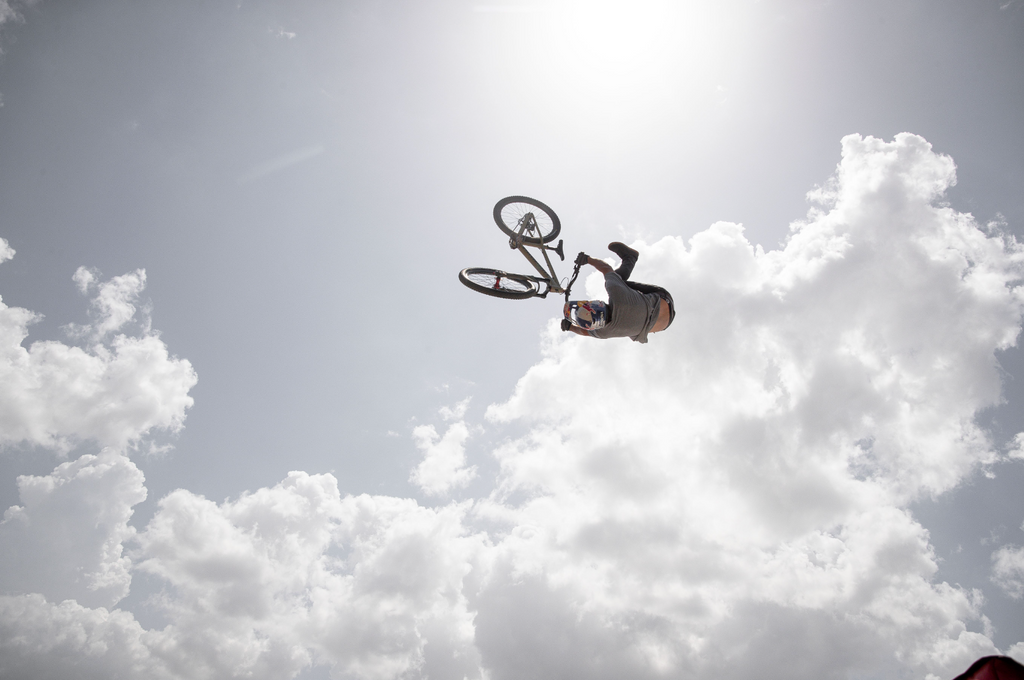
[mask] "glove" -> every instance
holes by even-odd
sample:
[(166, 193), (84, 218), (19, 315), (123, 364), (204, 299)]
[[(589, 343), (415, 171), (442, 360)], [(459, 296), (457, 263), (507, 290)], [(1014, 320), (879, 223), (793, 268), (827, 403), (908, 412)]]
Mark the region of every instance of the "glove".
[(577, 256), (575, 260), (574, 264), (579, 265), (584, 265), (588, 263), (589, 257), (585, 253), (581, 251)]
[(564, 331), (569, 331), (572, 325), (571, 322), (567, 319), (562, 319), (561, 322), (561, 330)]

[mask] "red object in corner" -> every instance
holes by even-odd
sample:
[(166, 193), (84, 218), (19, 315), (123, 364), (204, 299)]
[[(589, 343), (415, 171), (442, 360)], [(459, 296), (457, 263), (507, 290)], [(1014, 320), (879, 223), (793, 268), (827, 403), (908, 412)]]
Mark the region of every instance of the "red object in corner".
[(1024, 666), (1011, 658), (1003, 656), (989, 656), (981, 658), (974, 662), (966, 672), (958, 676), (953, 680), (1024, 680)]

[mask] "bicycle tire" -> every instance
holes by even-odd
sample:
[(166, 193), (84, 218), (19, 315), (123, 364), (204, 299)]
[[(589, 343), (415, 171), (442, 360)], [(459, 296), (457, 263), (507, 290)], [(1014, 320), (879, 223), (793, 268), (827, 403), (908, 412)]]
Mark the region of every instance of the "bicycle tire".
[(499, 228), (510, 237), (515, 236), (519, 220), (529, 212), (533, 213), (540, 232), (539, 237), (524, 236), (524, 241), (528, 243), (540, 244), (549, 242), (558, 236), (560, 229), (560, 220), (551, 208), (538, 200), (522, 196), (509, 196), (498, 201), (494, 207), (493, 214), (494, 219)]
[(487, 268), (465, 268), (459, 274), (459, 278), (462, 283), (471, 289), (486, 295), (508, 299), (526, 299), (537, 295), (540, 289), (536, 282), (522, 275), (510, 274), (499, 270)]

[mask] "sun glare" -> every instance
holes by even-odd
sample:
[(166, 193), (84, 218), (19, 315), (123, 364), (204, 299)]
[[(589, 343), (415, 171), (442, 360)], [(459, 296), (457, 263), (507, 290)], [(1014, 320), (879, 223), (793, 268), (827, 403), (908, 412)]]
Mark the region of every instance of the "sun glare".
[(723, 65), (724, 49), (731, 48), (728, 3), (676, 2), (665, 0), (640, 0), (629, 2), (618, 0), (589, 0), (562, 5), (555, 14), (562, 41), (555, 54), (579, 79), (624, 84), (651, 83), (667, 79), (702, 80)]
[(522, 85), (543, 90), (544, 101), (562, 121), (569, 115), (585, 127), (608, 128), (610, 123), (676, 111), (711, 106), (722, 100), (721, 90), (741, 58), (744, 30), (738, 3), (728, 2), (649, 0), (574, 0), (567, 2), (514, 6), (521, 11), (504, 11), (505, 6), (481, 6), (480, 11), (501, 12), (508, 33), (505, 44), (512, 49), (501, 57), (508, 60), (509, 74)]

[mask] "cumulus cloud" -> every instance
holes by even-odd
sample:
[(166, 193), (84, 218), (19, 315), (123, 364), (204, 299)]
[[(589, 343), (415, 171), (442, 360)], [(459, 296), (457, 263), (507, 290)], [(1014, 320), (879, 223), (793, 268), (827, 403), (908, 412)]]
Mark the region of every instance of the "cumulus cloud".
[(29, 326), (40, 317), (27, 309), (6, 306), (0, 300), (0, 444), (24, 443), (66, 451), (78, 442), (87, 440), (120, 449), (137, 442), (152, 429), (179, 430), (194, 399), (187, 394), (196, 383), (196, 375), (189, 361), (171, 356), (163, 342), (144, 320), (138, 332), (130, 335), (121, 331), (136, 315), (138, 297), (145, 285), (145, 272), (140, 270), (99, 283), (97, 274), (81, 267), (73, 277), (82, 292), (97, 292), (91, 303), (92, 323), (72, 328), (72, 335), (89, 339), (90, 345), (85, 348), (53, 341), (37, 341), (24, 348)]
[(1024, 432), (1016, 434), (1011, 444), (1007, 455), (1012, 459), (1024, 459)]
[(0, 596), (0, 678), (33, 678), (56, 677), (104, 680), (112, 678), (151, 678), (161, 680), (177, 677), (169, 672), (159, 656), (152, 655), (146, 643), (153, 644), (160, 634), (147, 631), (127, 612), (103, 608), (89, 609), (70, 599), (55, 605), (38, 594)]
[[(114, 277), (108, 281), (99, 284), (99, 273), (83, 266), (78, 269), (72, 278), (82, 294), (87, 294), (95, 289), (97, 295), (91, 300), (90, 309), (93, 322), (85, 326), (70, 324), (66, 327), (72, 336), (85, 337), (96, 342), (121, 329), (136, 316), (138, 297), (145, 288), (146, 278), (145, 270), (140, 269), (121, 276)], [(148, 332), (150, 328), (148, 317), (142, 320), (144, 330)]]
[[(104, 574), (112, 588), (130, 567), (165, 585), (157, 601), (169, 623), (161, 630), (145, 630), (127, 613), (83, 604), (24, 577), (0, 602), (0, 651), (6, 668), (56, 674), (78, 655), (84, 667), (143, 677), (289, 677), (312, 664), (330, 665), (333, 677), (375, 678), (668, 677), (952, 677), (980, 655), (997, 653), (980, 593), (935, 580), (937, 565), (927, 532), (908, 509), (914, 499), (946, 491), (1000, 455), (974, 417), (1002, 399), (996, 352), (1016, 342), (1023, 309), (1024, 250), (1011, 237), (940, 202), (955, 178), (953, 162), (916, 135), (901, 134), (892, 141), (846, 136), (836, 176), (809, 196), (815, 205), (778, 251), (749, 244), (739, 224), (718, 223), (692, 237), (633, 244), (642, 254), (634, 277), (667, 286), (678, 304), (675, 323), (646, 346), (566, 336), (552, 323), (543, 337), (543, 359), (522, 377), (508, 401), (488, 408), (488, 423), (515, 423), (519, 433), (493, 450), (500, 469), (491, 495), (428, 509), (410, 499), (340, 495), (333, 476), (293, 472), (279, 484), (219, 504), (182, 489), (165, 496), (147, 527), (132, 535), (121, 523), (142, 486), (127, 462), (113, 453), (23, 483), (23, 499), (6, 523), (57, 516), (64, 489), (97, 499), (118, 478), (128, 490), (81, 513), (109, 519), (88, 545), (94, 556), (83, 573)], [(411, 477), (427, 493), (445, 494), (476, 471), (466, 467), (467, 410), (464, 402), (442, 411), (446, 432), (424, 424), (413, 432), (424, 457)], [(1006, 547), (994, 556), (993, 577), (1012, 593), (1020, 575), (1015, 549)]]
[(463, 582), (480, 539), (464, 536), (463, 507), (454, 505), (438, 510), (424, 509), (411, 500), (363, 496), (341, 498), (332, 475), (313, 476), (295, 472), (282, 483), (219, 506), (187, 492), (177, 491), (161, 501), (159, 511), (140, 537), (144, 558), (139, 567), (173, 584), (175, 596), (167, 601), (178, 645), (192, 661), (209, 667), (191, 675), (232, 676), (253, 673), (258, 677), (287, 677), (315, 658), (334, 666), (338, 674), (372, 678), (393, 678), (416, 669), (477, 667), (472, 645), (472, 617), (467, 608)]
[(138, 537), (137, 568), (165, 581), (167, 589), (159, 601), (171, 623), (161, 630), (143, 630), (128, 612), (85, 608), (69, 600), (57, 605), (37, 594), (0, 597), (0, 649), (6, 653), (0, 669), (65, 669), (76, 658), (124, 677), (223, 678), (228, 677), (289, 678), (314, 661), (332, 666), (340, 677), (393, 678), (416, 671), (432, 677), (477, 677), (480, 661), (473, 644), (473, 617), (467, 606), (466, 583), (482, 546), (482, 537), (465, 534), (464, 506), (452, 505), (436, 510), (421, 508), (412, 500), (364, 496), (341, 498), (334, 477), (293, 472), (282, 483), (219, 505), (181, 489), (160, 500), (158, 512)]
[(465, 444), (469, 437), (469, 429), (463, 420), (470, 400), (466, 399), (451, 407), (443, 407), (440, 412), (445, 421), (457, 420), (448, 427), (443, 436), (439, 436), (433, 425), (421, 425), (414, 428), (413, 437), (417, 447), (424, 453), (424, 458), (411, 473), (410, 480), (429, 495), (440, 496), (447, 494), (454, 488), (463, 487), (476, 476), (476, 466), (466, 467)]
[(128, 523), (134, 506), (146, 498), (143, 475), (133, 463), (121, 454), (107, 450), (98, 455), (84, 455), (74, 461), (61, 464), (48, 476), (19, 476), (18, 483), (21, 504), (7, 509), (0, 525), (0, 591), (41, 593), (52, 601), (71, 599), (89, 606), (113, 606), (129, 592), (131, 562), (123, 553), (123, 543), (135, 533)]
[[(794, 226), (784, 249), (766, 252), (747, 241), (739, 224), (719, 223), (691, 238), (634, 244), (642, 253), (634, 278), (660, 283), (673, 292), (678, 310), (674, 325), (639, 352), (627, 341), (594, 342), (548, 330), (544, 359), (521, 379), (511, 400), (488, 409), (490, 420), (527, 422), (532, 431), (496, 451), (502, 469), (499, 488), (478, 512), (524, 530), (501, 543), (509, 574), (533, 577), (533, 588), (572, 604), (568, 612), (595, 617), (592, 625), (637, 638), (611, 660), (615, 646), (602, 647), (611, 666), (627, 664), (632, 675), (658, 674), (663, 668), (739, 676), (764, 664), (762, 654), (813, 661), (807, 650), (829, 649), (805, 675), (875, 669), (885, 657), (924, 672), (948, 675), (991, 647), (977, 594), (932, 581), (937, 568), (925, 531), (905, 507), (912, 499), (949, 490), (971, 470), (998, 455), (974, 415), (1001, 400), (996, 350), (1012, 346), (1020, 329), (1022, 249), (1012, 238), (938, 202), (955, 177), (954, 164), (919, 137), (903, 133), (891, 142), (851, 135), (843, 140), (843, 158), (832, 181), (810, 195), (817, 207)], [(559, 663), (583, 662), (590, 653), (583, 642)], [(477, 626), (487, 628), (489, 613), (481, 610)], [(600, 378), (579, 380), (599, 365)], [(504, 635), (537, 635), (525, 628)]]
[(1019, 600), (1024, 596), (1024, 547), (1007, 545), (994, 552), (992, 556), (992, 581), (1006, 592), (1011, 598)]

